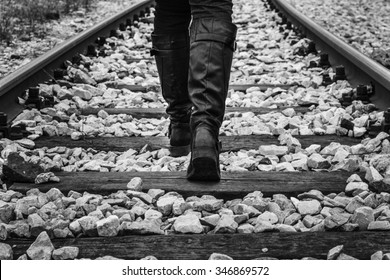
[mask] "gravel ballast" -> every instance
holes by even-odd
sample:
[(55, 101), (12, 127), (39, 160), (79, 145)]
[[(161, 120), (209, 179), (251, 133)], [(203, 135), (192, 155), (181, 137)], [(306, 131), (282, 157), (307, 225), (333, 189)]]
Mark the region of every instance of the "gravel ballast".
[(390, 24), (389, 20), (390, 8), (390, 3), (386, 0), (370, 0), (350, 1), (328, 0), (288, 0), (295, 8), (325, 28), (345, 41), (364, 54), (380, 63), (390, 69), (390, 58), (388, 54), (390, 50)]
[[(298, 172), (342, 171), (355, 172), (366, 176), (352, 175), (345, 184), (345, 192), (324, 194), (314, 189), (291, 198), (278, 193), (266, 198), (259, 190), (236, 199), (226, 201), (210, 195), (185, 197), (178, 193), (155, 189), (145, 192), (141, 177), (130, 178), (121, 191), (105, 195), (72, 191), (66, 194), (55, 188), (45, 193), (33, 188), (24, 194), (8, 190), (6, 184), (0, 192), (0, 240), (15, 238), (31, 238), (32, 244), (22, 259), (76, 259), (80, 252), (76, 247), (54, 248), (51, 239), (124, 236), (129, 235), (222, 234), (278, 232), (292, 233), (338, 231), (390, 231), (390, 149), (389, 134), (382, 132), (370, 139), (366, 129), (368, 123), (380, 124), (383, 119), (383, 112), (376, 111), (374, 106), (357, 101), (348, 106), (341, 106), (339, 98), (353, 89), (346, 80), (326, 85), (322, 83), (324, 74), (335, 75), (331, 69), (309, 68), (310, 61), (320, 59), (316, 54), (302, 55), (309, 42), (290, 30), (279, 32), (279, 25), (270, 19), (277, 13), (266, 13), (256, 1), (236, 2), (234, 20), (240, 27), (237, 38), (238, 50), (233, 61), (231, 83), (254, 85), (245, 92), (230, 90), (227, 102), (228, 107), (259, 107), (296, 106), (303, 102), (313, 104), (306, 113), (299, 113), (294, 108), (258, 115), (248, 112), (227, 114), (221, 128), (221, 136), (270, 135), (278, 136), (279, 145), (261, 145), (256, 149), (222, 153), (220, 157), (221, 171), (226, 172), (270, 172), (275, 171)], [(130, 89), (134, 86), (157, 86), (159, 82), (155, 63), (149, 59), (151, 24), (142, 22), (122, 33), (125, 39), (107, 38), (106, 56), (96, 57), (81, 56), (81, 64), (69, 64), (62, 85), (39, 85), (43, 95), (55, 96), (54, 108), (26, 109), (14, 120), (13, 125), (24, 124), (30, 134), (27, 139), (13, 141), (6, 139), (0, 139), (0, 173), (15, 178), (23, 173), (25, 182), (40, 184), (59, 181), (54, 172), (59, 171), (131, 172), (136, 171), (186, 171), (190, 156), (172, 158), (167, 149), (150, 151), (147, 146), (139, 150), (130, 149), (124, 152), (105, 152), (92, 149), (58, 147), (36, 149), (34, 140), (42, 136), (67, 136), (74, 141), (87, 137), (124, 137), (167, 136), (169, 120), (163, 117), (159, 119), (138, 119), (128, 115), (109, 115), (104, 108), (162, 108), (166, 105), (157, 89), (140, 92)], [(335, 142), (303, 148), (296, 136), (334, 134), (361, 139), (359, 144), (348, 146)], [(328, 259), (355, 259), (344, 252), (342, 244), (329, 252)], [(271, 88), (263, 91), (257, 86), (263, 83), (281, 85), (294, 84), (289, 89)], [(79, 112), (86, 107), (102, 108), (97, 115), (84, 116)], [(12, 249), (1, 245), (1, 258), (13, 258)], [(372, 259), (389, 259), (388, 252), (373, 252)], [(230, 259), (231, 257), (215, 252), (209, 259)], [(106, 256), (99, 259), (115, 259), (115, 256)], [(26, 96), (18, 100), (25, 103)]]

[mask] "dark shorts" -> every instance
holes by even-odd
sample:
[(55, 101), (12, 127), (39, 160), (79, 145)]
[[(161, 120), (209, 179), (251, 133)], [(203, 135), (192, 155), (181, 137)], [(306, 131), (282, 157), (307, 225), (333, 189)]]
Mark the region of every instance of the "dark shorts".
[(187, 32), (189, 24), (191, 20), (191, 15), (193, 19), (206, 18), (216, 18), (231, 22), (232, 20), (232, 0), (156, 0), (156, 8), (154, 26), (154, 32), (157, 34), (169, 34), (179, 32)]

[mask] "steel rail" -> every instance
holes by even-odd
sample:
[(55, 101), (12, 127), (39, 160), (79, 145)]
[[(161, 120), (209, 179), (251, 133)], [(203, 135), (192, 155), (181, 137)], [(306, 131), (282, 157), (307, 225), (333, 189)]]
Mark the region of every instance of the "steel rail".
[(103, 36), (108, 36), (111, 30), (117, 27), (128, 19), (133, 19), (132, 17), (149, 7), (155, 2), (152, 0), (144, 0), (135, 4), (122, 12), (111, 17), (86, 30), (72, 38), (64, 42), (26, 65), (18, 69), (11, 74), (0, 80), (0, 112), (6, 112), (10, 121), (14, 118), (23, 110), (23, 106), (16, 102), (18, 96), (21, 96), (25, 90), (49, 79), (55, 69), (60, 67), (61, 63), (72, 58), (76, 54), (85, 53), (88, 45), (93, 44), (98, 37)]
[(292, 24), (297, 28), (307, 37), (311, 39), (315, 42), (317, 49), (320, 49), (329, 54), (329, 60), (332, 66), (343, 65), (345, 66), (347, 78), (353, 87), (361, 84), (369, 85), (371, 82), (375, 87), (375, 95), (370, 99), (378, 108), (383, 110), (390, 106), (390, 70), (389, 70), (375, 61), (366, 56), (343, 41), (338, 37), (329, 32), (309, 18), (296, 10), (294, 7), (285, 0), (271, 0), (280, 12), (285, 15)]

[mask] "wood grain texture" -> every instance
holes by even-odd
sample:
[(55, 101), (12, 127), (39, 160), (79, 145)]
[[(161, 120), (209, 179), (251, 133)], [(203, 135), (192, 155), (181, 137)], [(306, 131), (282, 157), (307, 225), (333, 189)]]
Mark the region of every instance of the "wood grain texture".
[[(231, 84), (230, 86), (229, 84), (229, 89), (237, 91), (245, 91), (249, 88), (254, 87), (258, 87), (260, 91), (266, 91), (266, 90), (271, 88), (272, 89), (277, 88), (288, 89), (295, 85), (291, 84)], [(111, 81), (106, 83), (107, 86), (111, 88), (115, 88), (119, 89), (124, 87), (129, 90), (136, 92), (158, 91), (160, 90), (160, 86), (152, 86), (148, 87), (137, 85), (129, 85), (119, 84)]]
[(254, 191), (261, 191), (264, 195), (269, 196), (280, 193), (290, 196), (295, 196), (301, 193), (314, 189), (321, 191), (325, 194), (341, 192), (345, 190), (346, 182), (351, 173), (347, 172), (250, 172), (222, 173), (222, 178), (220, 182), (192, 182), (187, 180), (185, 172), (108, 172), (104, 173), (94, 172), (60, 172), (55, 174), (62, 180), (58, 183), (49, 183), (38, 185), (27, 183), (14, 183), (10, 189), (24, 193), (32, 188), (37, 188), (44, 192), (54, 187), (59, 189), (66, 195), (71, 189), (80, 192), (86, 191), (92, 193), (107, 194), (126, 189), (127, 183), (134, 177), (141, 177), (143, 181), (143, 189), (146, 191), (153, 188), (162, 189), (166, 191), (176, 191), (186, 197), (191, 196), (201, 196), (207, 194), (213, 195), (219, 198), (227, 199), (242, 198), (247, 194)]
[[(78, 258), (95, 258), (109, 255), (115, 257), (125, 259), (139, 259), (151, 255), (161, 259), (175, 259), (179, 260), (186, 259), (208, 259), (212, 253), (220, 253), (229, 255), (234, 259), (242, 259), (246, 260), (264, 257), (272, 257), (280, 259), (299, 259), (305, 257), (311, 257), (325, 259), (329, 250), (338, 245), (344, 245), (344, 253), (359, 259), (370, 259), (370, 255), (379, 250), (390, 252), (390, 235), (385, 232), (363, 232), (356, 232), (280, 233), (241, 234), (195, 235), (138, 236), (138, 235), (107, 238), (53, 239), (52, 241), (55, 248), (66, 246), (74, 246), (79, 247), (80, 251)], [(12, 246), (15, 259), (26, 252), (33, 240), (23, 239), (9, 239), (4, 242)], [(263, 252), (263, 248), (267, 248), (268, 252)]]
[[(101, 110), (105, 111), (111, 115), (123, 114), (130, 115), (134, 118), (138, 119), (143, 118), (155, 118), (168, 117), (165, 111), (165, 108), (147, 108), (149, 109), (141, 108), (94, 108), (85, 108), (81, 110), (81, 114), (86, 115), (96, 115)], [(230, 113), (237, 112), (237, 113), (252, 112), (256, 115), (265, 114), (272, 112), (280, 112), (288, 108), (293, 108), (298, 113), (305, 113), (310, 110), (306, 107), (297, 106), (299, 107), (282, 107), (275, 109), (259, 107), (226, 107), (226, 113)]]
[[(51, 148), (59, 146), (62, 146), (70, 148), (80, 147), (85, 149), (90, 148), (101, 151), (113, 151), (124, 152), (131, 148), (132, 149), (139, 150), (147, 145), (150, 150), (156, 150), (164, 148), (169, 148), (169, 141), (167, 137), (99, 137), (82, 139), (77, 141), (70, 140), (70, 137), (41, 137), (35, 140), (36, 148), (48, 147)], [(258, 149), (260, 145), (279, 145), (279, 142), (276, 136), (268, 135), (251, 135), (247, 136), (221, 136), (220, 139), (222, 142), (222, 152), (243, 150)], [(342, 137), (335, 135), (326, 135), (322, 136), (295, 136), (300, 142), (304, 149), (312, 144), (318, 144), (323, 147), (328, 145), (332, 142), (338, 142), (344, 145), (354, 145), (360, 143), (361, 139), (346, 137)]]

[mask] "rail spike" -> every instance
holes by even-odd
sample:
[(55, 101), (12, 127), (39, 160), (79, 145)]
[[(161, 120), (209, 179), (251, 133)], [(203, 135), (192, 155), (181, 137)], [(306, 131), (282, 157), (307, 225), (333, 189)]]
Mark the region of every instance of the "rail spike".
[(8, 116), (4, 112), (0, 112), (0, 139), (3, 138), (9, 138), (10, 134), (9, 132), (8, 121)]
[(321, 53), (320, 56), (320, 60), (318, 64), (318, 66), (325, 69), (331, 66), (330, 62), (329, 61), (329, 57), (327, 53)]
[(387, 132), (385, 133), (390, 133), (390, 108), (386, 108), (388, 109), (384, 112), (384, 118), (382, 124), (382, 131)]
[(39, 110), (43, 108), (44, 106), (43, 98), (41, 98), (39, 88), (35, 87), (31, 87), (28, 91), (28, 98), (26, 99), (25, 106), (29, 108), (35, 108)]
[(323, 79), (322, 84), (323, 86), (327, 86), (333, 83), (332, 79), (330, 78), (329, 74), (325, 73), (324, 75), (323, 73)]
[(370, 101), (368, 90), (368, 86), (364, 85), (358, 85), (356, 89), (356, 99), (361, 101), (365, 104), (369, 103)]
[(347, 107), (351, 105), (353, 100), (353, 98), (352, 93), (343, 93), (342, 96), (342, 100), (341, 98), (340, 102), (343, 107)]
[(340, 66), (336, 66), (336, 72), (333, 80), (335, 81), (333, 82), (336, 82), (340, 80), (346, 80), (347, 78), (345, 72), (345, 67), (341, 65)]
[(88, 45), (87, 50), (87, 56), (96, 57), (98, 53), (95, 46), (93, 45)]

